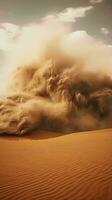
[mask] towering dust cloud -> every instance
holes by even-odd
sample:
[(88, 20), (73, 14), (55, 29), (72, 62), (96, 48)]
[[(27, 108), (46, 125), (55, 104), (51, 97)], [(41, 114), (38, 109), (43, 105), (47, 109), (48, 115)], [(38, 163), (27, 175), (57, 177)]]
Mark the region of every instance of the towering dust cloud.
[(0, 98), (0, 133), (15, 134), (20, 135), (31, 131), (35, 129), (39, 130), (60, 131), (65, 132), (89, 130), (112, 127), (112, 47), (91, 37), (84, 31), (71, 32), (69, 27), (65, 28), (63, 24), (57, 23), (42, 22), (41, 24), (35, 25), (37, 24), (30, 25), (22, 29), (17, 39), (13, 51), (12, 49), (11, 63), (8, 67), (8, 69), (4, 68), (4, 81), (6, 84)]

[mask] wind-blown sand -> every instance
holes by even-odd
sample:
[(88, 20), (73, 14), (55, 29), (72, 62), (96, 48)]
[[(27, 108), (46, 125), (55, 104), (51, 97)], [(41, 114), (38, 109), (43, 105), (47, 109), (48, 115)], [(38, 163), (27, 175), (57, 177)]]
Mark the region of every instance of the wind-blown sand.
[(112, 128), (107, 130), (93, 131), (91, 132), (75, 133), (58, 137), (45, 139), (39, 139), (40, 135), (36, 138), (16, 137), (1, 137), (0, 140), (0, 200), (111, 200), (112, 198)]

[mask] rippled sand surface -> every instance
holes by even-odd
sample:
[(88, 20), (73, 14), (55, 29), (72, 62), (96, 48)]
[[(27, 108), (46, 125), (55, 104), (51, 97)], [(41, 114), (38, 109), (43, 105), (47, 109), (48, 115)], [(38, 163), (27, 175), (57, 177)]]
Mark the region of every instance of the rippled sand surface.
[(37, 137), (0, 137), (0, 200), (111, 200), (112, 198), (112, 129), (105, 130), (95, 131), (79, 133), (75, 133), (58, 137), (52, 137), (52, 134), (44, 133), (45, 137), (40, 138), (40, 136), (37, 132)]

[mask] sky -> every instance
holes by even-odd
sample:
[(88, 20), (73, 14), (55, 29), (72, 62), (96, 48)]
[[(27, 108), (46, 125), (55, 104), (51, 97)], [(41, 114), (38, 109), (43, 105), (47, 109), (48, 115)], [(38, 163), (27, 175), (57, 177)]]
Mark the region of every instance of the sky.
[[(73, 8), (91, 6), (95, 7), (89, 13), (86, 17), (85, 17), (81, 19), (79, 18), (75, 24), (75, 28), (87, 30), (90, 34), (100, 37), (102, 36), (103, 37), (107, 39), (107, 41), (111, 41), (111, 34), (108, 33), (112, 31), (112, 21), (111, 23), (112, 15), (112, 0), (56, 0), (58, 1), (52, 0), (2, 0), (4, 1), (0, 1), (0, 22), (3, 23), (5, 22), (12, 23), (19, 25), (23, 25), (37, 21), (42, 17), (50, 13), (60, 12), (67, 8)], [(107, 28), (110, 31), (106, 31)], [(101, 28), (106, 28), (104, 29)]]
[(112, 45), (112, 21), (111, 23), (112, 15), (112, 0), (56, 0), (58, 1), (50, 0), (2, 0), (4, 1), (0, 1), (0, 63), (2, 63), (3, 58), (4, 60), (4, 55), (6, 55), (8, 50), (12, 47), (12, 43), (11, 39), (17, 37), (19, 31), (21, 27), (25, 27), (30, 24), (36, 23), (38, 24), (41, 19), (46, 18), (54, 18), (60, 21), (65, 21), (63, 22), (71, 23), (75, 31), (79, 30), (83, 30), (85, 31), (90, 35), (101, 40), (103, 40), (108, 44)]

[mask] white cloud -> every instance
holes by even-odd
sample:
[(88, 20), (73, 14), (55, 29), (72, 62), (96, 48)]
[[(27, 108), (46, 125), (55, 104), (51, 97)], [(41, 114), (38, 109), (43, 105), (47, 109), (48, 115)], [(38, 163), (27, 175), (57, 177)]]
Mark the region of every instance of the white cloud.
[(79, 43), (80, 39), (82, 43), (82, 39), (84, 41), (85, 40), (89, 40), (87, 41), (91, 40), (91, 38), (86, 31), (82, 30), (79, 31), (76, 31), (72, 32), (68, 35), (69, 37), (68, 36), (69, 42), (71, 39), (71, 41), (75, 40), (77, 42), (78, 41)]
[(9, 32), (15, 35), (18, 31), (19, 29), (20, 28), (16, 25), (11, 23), (1, 23), (0, 25), (8, 32)]
[[(71, 23), (75, 22), (77, 18), (81, 18), (86, 16), (87, 12), (94, 8), (92, 7), (94, 6), (86, 6), (88, 7), (71, 8), (67, 8), (61, 12), (54, 14), (49, 15), (44, 18), (45, 21), (48, 22), (55, 21), (55, 24), (60, 22), (64, 23), (63, 22)], [(11, 50), (14, 44), (14, 41), (18, 36), (20, 32), (20, 35), (22, 30), (23, 32), (24, 26), (20, 31), (20, 27), (14, 24), (5, 22), (6, 23), (0, 23), (0, 50), (7, 51)]]
[(94, 6), (87, 6), (89, 7), (85, 7), (73, 8), (68, 8), (66, 9), (62, 12), (57, 15), (57, 16), (59, 20), (59, 21), (66, 22), (75, 22), (76, 18), (81, 18), (86, 16), (86, 12), (94, 8), (92, 7)]
[(104, 1), (102, 0), (90, 0), (90, 3), (94, 4), (101, 3)]
[(14, 39), (17, 35), (19, 30), (19, 27), (17, 25), (9, 23), (0, 23), (0, 50), (9, 51), (12, 47), (14, 40)]
[(52, 20), (63, 22), (69, 22), (67, 23), (75, 22), (77, 18), (81, 18), (86, 16), (86, 13), (92, 9), (93, 9), (93, 6), (89, 6), (85, 7), (71, 8), (67, 8), (63, 11), (59, 13), (48, 15), (48, 16), (44, 18), (44, 20), (49, 21), (49, 20), (54, 21)]
[(5, 30), (4, 29), (0, 29), (0, 50), (8, 50), (9, 49), (9, 45), (8, 36)]
[(101, 31), (104, 35), (108, 35), (110, 32), (106, 27), (102, 27), (101, 30)]

